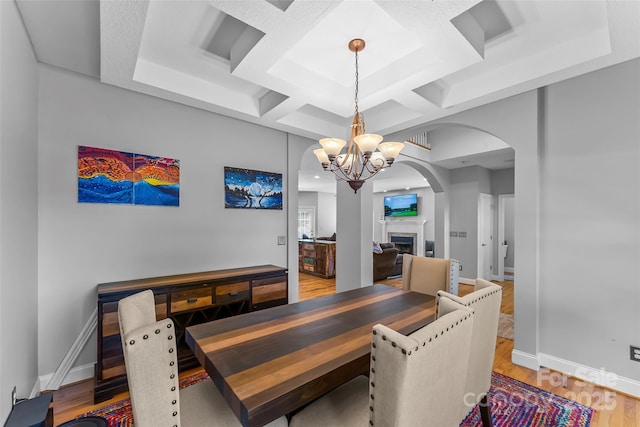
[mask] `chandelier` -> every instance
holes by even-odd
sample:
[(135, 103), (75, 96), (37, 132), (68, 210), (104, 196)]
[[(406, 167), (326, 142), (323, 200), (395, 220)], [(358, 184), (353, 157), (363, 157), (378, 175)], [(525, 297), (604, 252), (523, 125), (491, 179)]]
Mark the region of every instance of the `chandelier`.
[(364, 49), (365, 41), (361, 39), (353, 39), (348, 44), (349, 50), (355, 53), (355, 112), (351, 126), (351, 133), (348, 147), (345, 153), (340, 153), (347, 143), (345, 140), (337, 138), (325, 138), (318, 140), (322, 147), (313, 151), (325, 171), (333, 172), (339, 180), (346, 181), (356, 194), (365, 181), (373, 177), (384, 167), (392, 164), (404, 146), (402, 142), (382, 142), (383, 138), (381, 135), (365, 133), (365, 126), (364, 119), (358, 108), (358, 53)]

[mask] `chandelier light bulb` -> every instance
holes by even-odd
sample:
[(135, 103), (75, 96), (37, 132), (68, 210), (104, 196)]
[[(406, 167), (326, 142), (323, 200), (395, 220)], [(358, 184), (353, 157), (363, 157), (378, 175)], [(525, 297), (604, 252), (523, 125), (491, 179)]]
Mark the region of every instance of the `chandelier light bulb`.
[(322, 147), (329, 158), (337, 156), (345, 145), (346, 145), (346, 141), (342, 139), (336, 138), (324, 138), (318, 141)]
[(354, 141), (362, 153), (372, 153), (377, 150), (378, 145), (382, 142), (383, 138), (381, 135), (373, 134), (362, 134), (354, 137)]
[(384, 142), (378, 145), (379, 151), (383, 154), (389, 165), (391, 165), (397, 157), (402, 149), (404, 148), (404, 144), (400, 142)]

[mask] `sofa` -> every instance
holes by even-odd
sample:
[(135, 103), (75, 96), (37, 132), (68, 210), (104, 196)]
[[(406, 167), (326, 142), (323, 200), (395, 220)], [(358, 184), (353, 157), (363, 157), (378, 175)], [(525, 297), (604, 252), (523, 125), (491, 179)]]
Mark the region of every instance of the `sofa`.
[(380, 253), (373, 252), (373, 281), (385, 280), (387, 277), (395, 275), (397, 258), (399, 254), (399, 249), (395, 247), (395, 243), (380, 243), (379, 246), (383, 251)]

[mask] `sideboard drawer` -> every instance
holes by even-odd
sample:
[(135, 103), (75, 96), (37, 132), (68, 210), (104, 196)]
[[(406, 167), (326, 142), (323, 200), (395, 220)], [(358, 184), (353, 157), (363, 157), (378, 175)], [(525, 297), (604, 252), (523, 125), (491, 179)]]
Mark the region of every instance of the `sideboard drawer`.
[(212, 305), (212, 291), (211, 287), (207, 286), (201, 288), (171, 293), (171, 313), (176, 313), (184, 311), (187, 311)]
[(245, 300), (249, 300), (249, 282), (241, 282), (232, 284), (216, 286), (215, 291), (215, 300), (216, 304), (223, 304)]
[(252, 292), (252, 304), (255, 305), (268, 301), (286, 299), (287, 297), (287, 282), (276, 278), (277, 279), (265, 280), (256, 280), (253, 285)]

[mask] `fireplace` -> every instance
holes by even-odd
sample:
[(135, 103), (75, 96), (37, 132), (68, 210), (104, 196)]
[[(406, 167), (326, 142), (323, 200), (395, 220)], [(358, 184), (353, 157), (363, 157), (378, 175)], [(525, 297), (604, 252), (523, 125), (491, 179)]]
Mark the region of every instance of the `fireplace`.
[(388, 235), (388, 241), (394, 243), (400, 254), (407, 254), (416, 255), (416, 243), (417, 233), (411, 233), (389, 232)]

